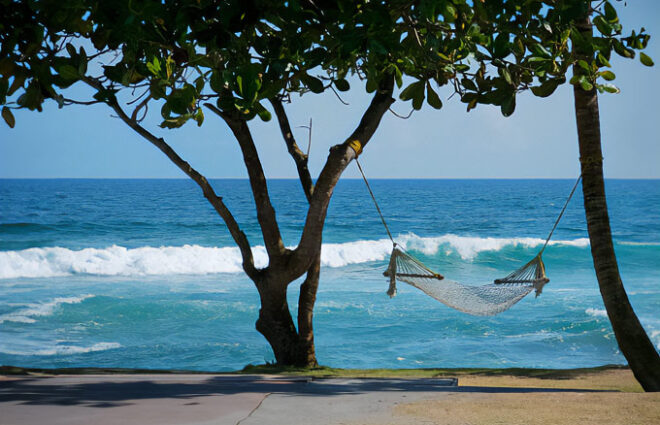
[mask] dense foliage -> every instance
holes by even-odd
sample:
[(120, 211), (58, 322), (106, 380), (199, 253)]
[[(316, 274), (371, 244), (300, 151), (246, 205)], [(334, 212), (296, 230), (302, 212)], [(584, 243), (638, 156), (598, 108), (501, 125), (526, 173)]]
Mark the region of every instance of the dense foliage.
[[(399, 98), (412, 101), (413, 109), (420, 109), (425, 101), (435, 109), (443, 106), (436, 88), (449, 83), (471, 110), (479, 103), (499, 105), (506, 116), (514, 112), (516, 92), (530, 87), (536, 96), (548, 96), (564, 81), (567, 70), (574, 61), (568, 43), (581, 43), (594, 53), (592, 62), (579, 61), (586, 73), (570, 81), (586, 88), (595, 85), (600, 91), (617, 92), (609, 62), (612, 52), (628, 58), (636, 56), (634, 50), (646, 47), (649, 37), (643, 30), (624, 37), (613, 3), (602, 1), (593, 21), (600, 34), (588, 40), (581, 36), (572, 23), (590, 2), (562, 1), (467, 1), (463, 0), (391, 1), (299, 1), (281, 2), (258, 0), (179, 0), (173, 1), (131, 0), (115, 2), (86, 0), (0, 0), (0, 102), (6, 122), (13, 127), (12, 108), (39, 110), (46, 99), (53, 99), (61, 106), (82, 102), (114, 102), (117, 97), (137, 103), (133, 118), (142, 117), (151, 102), (159, 102), (163, 128), (179, 127), (193, 118), (200, 126), (204, 119), (203, 102), (214, 102), (222, 111), (238, 112), (246, 119), (270, 119), (270, 112), (263, 106), (263, 99), (297, 93), (350, 90), (347, 75), (359, 75), (367, 92), (373, 92), (384, 77), (393, 74), (399, 87), (407, 83)], [(94, 88), (93, 100), (70, 100), (65, 89), (81, 80)], [(646, 66), (654, 63), (643, 52), (639, 57)]]

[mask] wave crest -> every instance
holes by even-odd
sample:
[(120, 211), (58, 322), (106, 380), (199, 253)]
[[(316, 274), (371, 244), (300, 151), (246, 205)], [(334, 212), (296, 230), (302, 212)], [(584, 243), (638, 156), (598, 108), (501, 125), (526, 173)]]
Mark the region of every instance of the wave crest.
[[(242, 272), (240, 251), (235, 247), (204, 247), (196, 245), (129, 248), (114, 245), (106, 248), (89, 248), (75, 250), (59, 247), (35, 248), (17, 251), (0, 251), (0, 279), (67, 276), (76, 274), (113, 276), (236, 273)], [(437, 237), (422, 237), (412, 234), (398, 236), (397, 241), (404, 249), (417, 251), (427, 255), (446, 254), (457, 254), (464, 260), (473, 260), (480, 252), (499, 251), (507, 247), (535, 248), (542, 245), (545, 240), (537, 238), (515, 238), (469, 237), (450, 234)], [(391, 251), (391, 242), (387, 239), (361, 240), (351, 242), (322, 244), (322, 265), (326, 267), (343, 267), (348, 265), (385, 260)], [(256, 267), (265, 267), (269, 261), (264, 246), (257, 246), (252, 248)], [(565, 241), (551, 241), (550, 245), (585, 247), (590, 244), (587, 238)]]
[(33, 317), (40, 317), (52, 315), (55, 310), (62, 304), (76, 304), (80, 303), (86, 299), (94, 297), (94, 295), (89, 294), (76, 297), (59, 297), (47, 302), (26, 304), (21, 304), (25, 307), (14, 312), (0, 315), (0, 324), (5, 322), (28, 323), (33, 323), (37, 320)]
[(83, 347), (71, 345), (57, 345), (46, 348), (21, 350), (15, 350), (3, 348), (0, 348), (0, 352), (11, 355), (28, 356), (42, 356), (65, 355), (71, 355), (102, 351), (113, 349), (122, 348), (121, 344), (114, 342), (100, 342), (88, 347)]

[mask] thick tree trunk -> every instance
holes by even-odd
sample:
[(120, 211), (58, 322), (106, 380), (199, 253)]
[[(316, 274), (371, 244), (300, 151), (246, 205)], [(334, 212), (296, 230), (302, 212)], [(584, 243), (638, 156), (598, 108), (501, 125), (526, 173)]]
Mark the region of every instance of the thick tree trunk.
[[(597, 89), (586, 91), (578, 85), (574, 85), (574, 93), (581, 166), (582, 170), (584, 204), (594, 266), (602, 297), (619, 346), (636, 378), (646, 391), (660, 391), (660, 357), (638, 319), (630, 303), (620, 277), (613, 245), (606, 201), (604, 184)], [(587, 18), (577, 24), (583, 33), (592, 34), (591, 22)], [(576, 44), (575, 52), (590, 62), (591, 58), (588, 52), (581, 52)], [(574, 66), (574, 73), (578, 74), (582, 72), (578, 66)]]
[(312, 322), (314, 305), (319, 281), (320, 265), (320, 252), (309, 270), (300, 290), (298, 320), (298, 330), (296, 330), (287, 300), (288, 274), (269, 270), (259, 279), (255, 282), (260, 295), (261, 307), (256, 325), (256, 329), (265, 337), (272, 348), (277, 365), (305, 367), (313, 367), (318, 365), (315, 355), (314, 339)]

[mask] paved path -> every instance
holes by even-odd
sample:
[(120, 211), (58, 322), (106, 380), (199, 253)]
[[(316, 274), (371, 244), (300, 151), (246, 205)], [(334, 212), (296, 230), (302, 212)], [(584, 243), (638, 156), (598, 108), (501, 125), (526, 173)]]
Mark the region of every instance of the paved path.
[(44, 377), (26, 376), (0, 376), (0, 425), (60, 425), (95, 425), (118, 424), (163, 425), (222, 424), (241, 425), (261, 424), (276, 425), (366, 423), (391, 422), (393, 408), (396, 404), (446, 396), (448, 391), (456, 391), (456, 379), (319, 379), (288, 377), (229, 375), (77, 375)]

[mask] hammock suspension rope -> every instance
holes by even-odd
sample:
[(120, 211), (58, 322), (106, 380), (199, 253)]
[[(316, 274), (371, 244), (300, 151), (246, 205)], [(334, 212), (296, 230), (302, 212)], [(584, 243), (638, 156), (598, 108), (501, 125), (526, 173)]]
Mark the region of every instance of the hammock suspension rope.
[(465, 285), (448, 279), (430, 269), (399, 246), (395, 241), (361, 165), (358, 159), (362, 147), (357, 140), (348, 144), (356, 151), (355, 161), (393, 247), (387, 269), (383, 274), (390, 279), (387, 294), (393, 298), (396, 294), (396, 281), (401, 281), (421, 290), (430, 296), (450, 307), (468, 314), (483, 316), (495, 315), (508, 309), (534, 290), (538, 296), (549, 279), (546, 275), (542, 255), (559, 223), (583, 176), (578, 177), (564, 205), (542, 247), (532, 260), (503, 278), (495, 279), (493, 283), (480, 286)]

